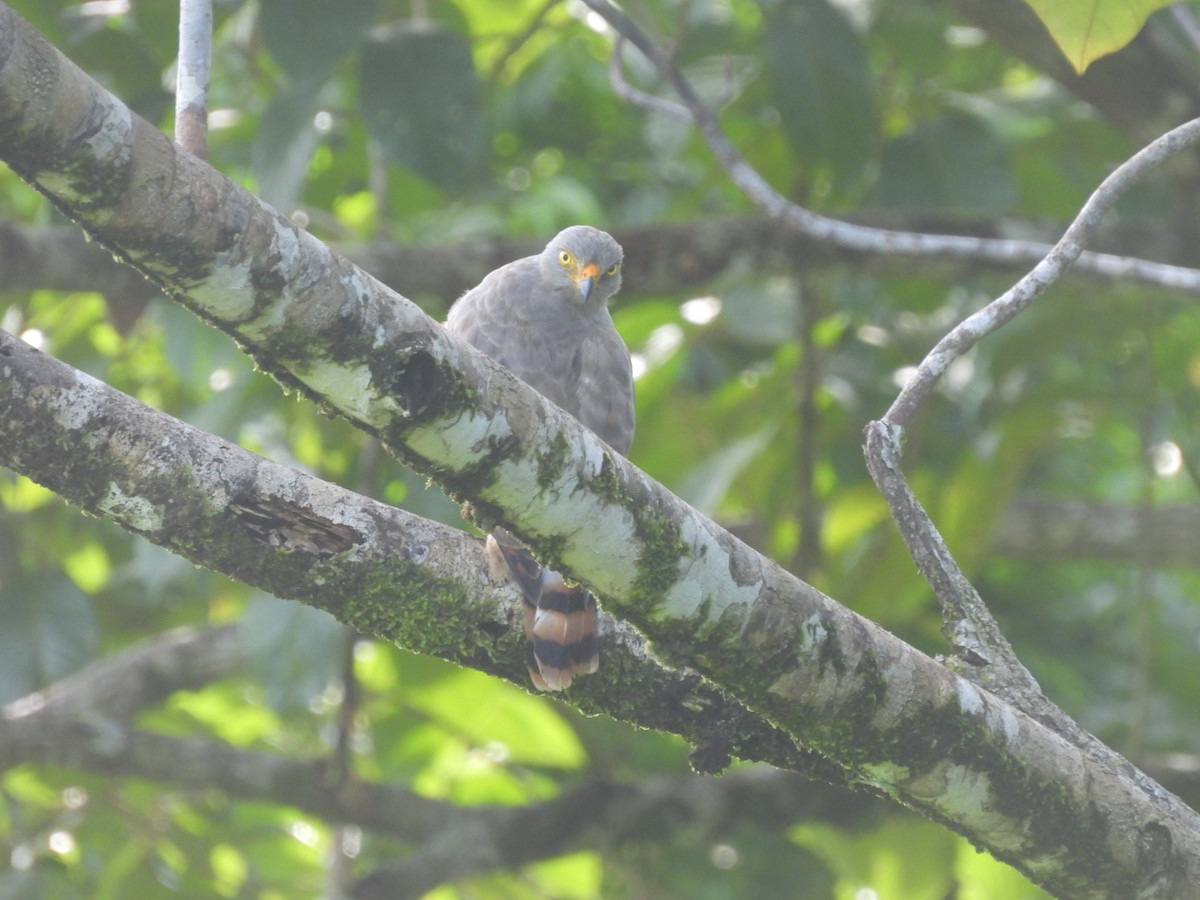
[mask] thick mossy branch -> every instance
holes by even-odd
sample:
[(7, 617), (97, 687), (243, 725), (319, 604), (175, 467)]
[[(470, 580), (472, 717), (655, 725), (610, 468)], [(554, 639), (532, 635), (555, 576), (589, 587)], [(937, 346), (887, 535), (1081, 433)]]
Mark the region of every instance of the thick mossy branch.
[[(116, 523), (200, 565), (284, 597), (327, 610), (339, 620), (407, 648), (457, 662), (525, 685), (522, 603), (515, 588), (489, 584), (481, 541), (455, 528), (421, 518), (268, 461), (156, 411), (0, 331), (0, 464), (27, 475), (81, 508)], [(571, 697), (581, 707), (650, 728), (679, 734), (700, 749), (711, 770), (728, 764), (730, 755), (764, 761), (842, 785), (846, 781), (838, 765), (797, 748), (786, 735), (707, 685), (694, 673), (670, 671), (655, 661), (633, 629), (605, 620), (603, 628), (606, 679), (589, 679)]]

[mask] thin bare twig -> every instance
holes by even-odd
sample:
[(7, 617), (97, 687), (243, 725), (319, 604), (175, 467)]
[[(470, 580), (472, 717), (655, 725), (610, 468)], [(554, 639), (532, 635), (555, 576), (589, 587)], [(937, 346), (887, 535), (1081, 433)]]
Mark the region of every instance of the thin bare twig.
[[(901, 256), (960, 259), (1009, 264), (1020, 262), (1032, 264), (1044, 258), (1051, 249), (1047, 244), (1029, 241), (896, 231), (853, 224), (817, 214), (802, 207), (780, 194), (749, 164), (725, 134), (711, 109), (705, 104), (668, 55), (623, 12), (604, 0), (581, 0), (654, 64), (678, 95), (707, 146), (733, 183), (760, 209), (810, 238), (852, 250)], [(1194, 294), (1200, 293), (1200, 270), (1118, 255), (1087, 252), (1076, 262), (1077, 269), (1108, 278), (1139, 282)]]
[(1200, 26), (1195, 13), (1186, 2), (1176, 2), (1169, 7), (1170, 12), (1183, 34), (1191, 44), (1193, 50), (1200, 52)]
[(1091, 238), (1104, 215), (1127, 189), (1167, 159), (1200, 141), (1200, 118), (1181, 125), (1152, 142), (1112, 172), (1093, 193), (1060, 239), (1034, 268), (1002, 295), (966, 319), (940, 340), (925, 358), (885, 415), (885, 421), (902, 429), (910, 422), (913, 414), (949, 365), (983, 337), (1003, 326), (1039, 296), (1079, 259), (1087, 242)]
[(1200, 282), (1200, 271), (1105, 254), (1084, 254), (1083, 247), (1103, 214), (1127, 187), (1164, 159), (1200, 138), (1200, 121), (1179, 127), (1139, 153), (1105, 180), (1058, 243), (1052, 247), (1031, 242), (898, 232), (845, 223), (807, 211), (777, 192), (742, 156), (723, 131), (711, 109), (705, 105), (663, 49), (606, 0), (582, 0), (609, 23), (620, 36), (638, 48), (676, 91), (712, 153), (735, 185), (761, 209), (811, 238), (849, 248), (899, 255), (966, 258), (1010, 262), (1019, 259), (1035, 263), (1034, 269), (1000, 298), (950, 332), (927, 357), (882, 421), (868, 424), (866, 431), (867, 465), (922, 573), (942, 604), (945, 634), (961, 660), (978, 669), (966, 673), (1026, 710), (1080, 746), (1092, 746), (1096, 741), (1046, 698), (1034, 678), (1021, 663), (978, 594), (957, 565), (943, 539), (905, 481), (900, 466), (903, 428), (949, 364), (983, 336), (1008, 322), (1074, 263), (1092, 272), (1194, 291)]
[(487, 79), (488, 86), (494, 86), (498, 83), (508, 63), (528, 42), (538, 31), (545, 27), (545, 18), (553, 7), (558, 4), (561, 0), (546, 0), (534, 14), (523, 32), (510, 42), (503, 52), (493, 65)]
[(1006, 686), (1001, 693), (1012, 699), (1019, 695), (1026, 709), (1043, 706), (1039, 687), (1015, 656), (983, 602), (950, 553), (940, 533), (905, 481), (900, 467), (901, 443), (905, 428), (946, 369), (981, 339), (1009, 322), (1060, 278), (1076, 261), (1104, 215), (1130, 186), (1171, 156), (1200, 141), (1200, 118), (1181, 125), (1152, 142), (1112, 172), (1091, 196), (1051, 252), (1009, 290), (955, 327), (930, 351), (882, 419), (866, 425), (866, 462), (918, 567), (935, 592), (943, 611), (943, 630), (961, 657), (975, 663), (1000, 664), (988, 677)]
[(662, 113), (689, 122), (693, 119), (690, 110), (683, 104), (645, 92), (629, 84), (623, 75), (624, 51), (627, 41), (623, 34), (618, 33), (609, 65), (610, 82), (617, 96), (636, 106)]
[(207, 102), (210, 74), (213, 17), (211, 0), (180, 0), (179, 49), (177, 68), (175, 138), (178, 143), (200, 158), (207, 158)]

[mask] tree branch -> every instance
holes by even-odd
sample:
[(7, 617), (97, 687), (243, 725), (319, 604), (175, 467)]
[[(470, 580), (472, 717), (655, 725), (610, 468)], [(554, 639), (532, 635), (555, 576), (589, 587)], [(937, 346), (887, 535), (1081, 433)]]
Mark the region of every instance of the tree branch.
[(1079, 559), (1120, 560), (1163, 566), (1193, 568), (1200, 564), (1200, 507), (1182, 504), (1145, 510), (1118, 504), (1031, 496), (1020, 498), (1007, 509), (1001, 519), (995, 541), (995, 552), (1033, 562)]
[[(1200, 120), (1180, 127), (1135, 156), (1106, 180), (1057, 244), (1046, 253), (1032, 243), (917, 234), (866, 228), (820, 216), (788, 200), (765, 181), (746, 161), (725, 134), (711, 109), (703, 102), (666, 52), (625, 14), (606, 0), (583, 0), (586, 5), (604, 18), (622, 38), (634, 44), (676, 91), (709, 148), (729, 177), (757, 207), (807, 236), (842, 246), (905, 255), (944, 255), (1009, 260), (1032, 254), (1038, 266), (1001, 298), (954, 329), (929, 354), (881, 422), (866, 426), (867, 465), (924, 577), (931, 584), (943, 609), (943, 632), (965, 664), (964, 673), (1052, 727), (1080, 746), (1094, 748), (1097, 742), (1044, 696), (1038, 684), (1018, 658), (972, 585), (959, 568), (939, 533), (905, 481), (900, 467), (902, 430), (947, 366), (983, 336), (1006, 323), (1082, 255), (1084, 241), (1119, 194), (1151, 168), (1200, 138)], [(1122, 268), (1135, 269), (1143, 262), (1126, 258)]]
[(224, 677), (244, 665), (245, 655), (234, 626), (208, 629), (177, 628), (111, 658), (98, 661), (40, 691), (27, 695), (0, 708), (0, 722), (13, 720), (34, 714), (68, 717), (94, 713), (118, 720), (128, 720), (142, 710), (157, 703), (176, 691), (196, 688)]
[[(924, 234), (869, 227), (827, 217), (798, 206), (776, 190), (749, 164), (726, 135), (715, 116), (666, 53), (625, 14), (606, 0), (581, 0), (584, 4), (603, 18), (622, 37), (637, 48), (661, 74), (687, 108), (700, 135), (729, 179), (764, 213), (812, 239), (848, 249), (897, 256), (968, 259), (998, 264), (1035, 263), (1045, 257), (1049, 248), (1034, 242), (950, 235)], [(1107, 273), (1116, 278), (1140, 280), (1151, 279), (1162, 287), (1194, 291), (1200, 286), (1200, 270), (1170, 267), (1140, 259), (1091, 253), (1083, 264), (1091, 271)]]
[(213, 14), (211, 0), (180, 0), (179, 51), (177, 61), (175, 138), (178, 143), (203, 160), (207, 154), (207, 121), (212, 41)]
[(1105, 214), (1128, 189), (1169, 158), (1200, 142), (1200, 119), (1194, 119), (1160, 136), (1115, 169), (1092, 194), (1059, 240), (1036, 266), (1004, 293), (955, 327), (926, 355), (883, 418), (885, 423), (903, 430), (946, 369), (980, 340), (1005, 325), (1048, 289), (1077, 261)]
[[(48, 487), (72, 503), (203, 566), (284, 597), (324, 609), (343, 622), (416, 651), (439, 656), (524, 685), (525, 677), (521, 600), (513, 587), (488, 584), (482, 542), (459, 530), (421, 518), (271, 462), (156, 411), (0, 331), (0, 462)], [(708, 686), (693, 673), (667, 670), (655, 661), (634, 629), (604, 617), (601, 632), (605, 668), (613, 681), (593, 680), (590, 691), (573, 690), (570, 699), (584, 711), (603, 712), (640, 726), (677, 733), (696, 747), (695, 764), (709, 772), (725, 767), (731, 755), (765, 761), (837, 784), (847, 780), (838, 766), (797, 748), (787, 736)], [(103, 701), (109, 716), (128, 716), (148, 700), (132, 685), (128, 657), (108, 674), (104, 663), (25, 701), (70, 711), (90, 709), (101, 692), (120, 684), (129, 698)], [(186, 675), (191, 654), (173, 652), (169, 643), (147, 649), (138, 670), (161, 674), (169, 663)], [(231, 637), (223, 637), (224, 654), (238, 653)], [(174, 676), (164, 681), (163, 690), (184, 686)], [(156, 679), (139, 681), (150, 691)]]
[[(1086, 241), (1104, 213), (1127, 187), (1166, 159), (1200, 140), (1200, 120), (1192, 121), (1164, 135), (1119, 167), (1094, 193), (1058, 243), (1044, 253), (1032, 243), (893, 232), (856, 226), (817, 215), (788, 200), (767, 183), (746, 161), (725, 134), (711, 109), (702, 101), (663, 49), (607, 0), (583, 0), (586, 5), (604, 18), (623, 39), (633, 43), (676, 91), (708, 147), (732, 181), (761, 209), (810, 237), (857, 248), (873, 247), (897, 255), (955, 255), (990, 259), (1014, 259), (1030, 253), (1038, 265), (1009, 291), (946, 335), (922, 363), (881, 421), (867, 425), (865, 450), (869, 468), (920, 571), (933, 588), (943, 610), (943, 632), (967, 667), (966, 674), (1030, 713), (1082, 747), (1096, 748), (1097, 742), (1051, 702), (1017, 657), (980, 597), (953, 558), (940, 534), (904, 479), (900, 465), (903, 429), (946, 368), (979, 340), (1013, 318), (1081, 257)], [(1143, 261), (1126, 258), (1124, 266), (1135, 270)]]
[[(614, 235), (627, 250), (624, 287), (617, 304), (626, 306), (642, 297), (680, 296), (690, 291), (709, 290), (716, 280), (737, 272), (802, 274), (852, 266), (858, 271), (880, 275), (919, 274), (949, 278), (977, 276), (982, 266), (1001, 273), (1024, 269), (1024, 261), (982, 262), (932, 257), (897, 257), (875, 251), (842, 247), (808, 237), (764, 217), (719, 218), (613, 230)], [(47, 289), (72, 292), (93, 291), (105, 294), (117, 327), (126, 332), (151, 298), (161, 295), (157, 287), (75, 228), (39, 226), (0, 220), (0, 291)], [(541, 251), (541, 241), (499, 236), (445, 245), (403, 245), (385, 241), (335, 244), (334, 249), (402, 295), (418, 299), (431, 314), (443, 315), (450, 302), (505, 262)], [(1089, 266), (1090, 254), (1086, 250), (1067, 276), (1074, 281), (1106, 286), (1121, 277), (1115, 268)], [(1200, 296), (1200, 281), (1191, 281), (1188, 268), (1163, 265), (1159, 271), (1178, 294)], [(1112, 244), (1136, 240), (1116, 227), (1105, 234)], [(863, 214), (858, 223), (871, 226), (878, 220), (894, 221), (895, 216)], [(969, 231), (988, 227), (976, 220), (953, 223)], [(1145, 284), (1161, 286), (1164, 278), (1155, 277)], [(923, 221), (905, 222), (919, 228)], [(1052, 245), (1037, 244), (1047, 252)], [(1125, 283), (1138, 282), (1132, 274)], [(1033, 225), (1020, 223), (1027, 232)]]
[(234, 798), (285, 804), (318, 816), (334, 826), (349, 823), (413, 843), (419, 848), (402, 862), (380, 868), (360, 881), (358, 896), (419, 896), (440, 883), (505, 867), (516, 867), (581, 848), (670, 840), (669, 822), (716, 835), (747, 819), (762, 827), (782, 827), (807, 817), (862, 823), (862, 814), (880, 806), (875, 800), (848, 798), (842, 790), (821, 787), (771, 768), (742, 769), (723, 779), (674, 777), (628, 782), (588, 781), (551, 801), (519, 807), (464, 806), (430, 799), (393, 785), (330, 775), (329, 759), (295, 760), (235, 748), (223, 742), (179, 739), (132, 728), (127, 719), (178, 690), (187, 690), (236, 673), (247, 662), (236, 625), (209, 629), (180, 628), (94, 664), (69, 677), (0, 708), (0, 771), (27, 762), (66, 766), (100, 774), (142, 778), (184, 789), (221, 789)]
[(1118, 167), (1093, 193), (1052, 251), (1009, 290), (951, 330), (925, 357), (881, 420), (867, 424), (865, 447), (869, 472), (886, 501), (919, 570), (933, 588), (943, 611), (943, 631), (966, 663), (986, 667), (979, 680), (1084, 746), (1091, 741), (1067, 716), (1046, 700), (1035, 680), (1018, 659), (980, 596), (954, 560), (938, 530), (905, 481), (900, 464), (904, 430), (947, 368), (980, 340), (1005, 325), (1043, 294), (1076, 261), (1104, 214), (1130, 186), (1167, 159), (1200, 141), (1200, 120), (1193, 120), (1163, 135)]
[[(838, 806), (838, 798), (790, 775), (761, 768), (736, 770), (718, 779), (698, 777), (660, 777), (627, 784), (593, 780), (547, 803), (502, 811), (482, 810), (487, 818), (474, 820), (457, 830), (445, 829), (441, 840), (429, 841), (422, 852), (380, 868), (354, 885), (357, 900), (381, 900), (422, 895), (442, 881), (476, 874), (501, 866), (510, 868), (577, 849), (596, 849), (626, 844), (653, 845), (673, 838), (675, 822), (715, 839), (747, 821), (764, 828), (783, 828), (803, 820), (846, 821), (848, 810)], [(850, 801), (858, 814), (869, 813), (872, 804)]]
[(670, 841), (677, 828), (700, 829), (717, 836), (748, 820), (762, 827), (783, 827), (811, 818), (862, 823), (879, 801), (815, 785), (792, 774), (766, 768), (742, 769), (719, 779), (694, 776), (657, 777), (634, 782), (590, 780), (548, 801), (519, 806), (463, 805), (432, 799), (393, 784), (355, 779), (333, 784), (326, 777), (325, 759), (298, 760), (236, 748), (224, 742), (171, 737), (142, 730), (94, 710), (41, 708), (26, 697), (12, 705), (26, 710), (18, 714), (0, 713), (0, 769), (27, 762), (67, 767), (96, 774), (144, 779), (186, 790), (220, 790), (235, 799), (287, 805), (332, 823), (347, 823), (415, 845), (412, 854), (358, 879), (353, 896), (389, 898), (421, 896), (440, 884), (505, 868), (515, 868), (579, 849)]

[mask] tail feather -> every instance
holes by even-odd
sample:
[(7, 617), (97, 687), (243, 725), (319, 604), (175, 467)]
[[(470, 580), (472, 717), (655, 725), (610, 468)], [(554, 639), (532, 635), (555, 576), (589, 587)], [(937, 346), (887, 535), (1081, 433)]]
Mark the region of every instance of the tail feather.
[(526, 548), (515, 543), (507, 533), (497, 529), (496, 536), (489, 536), (488, 550), (503, 559), (509, 573), (521, 588), (525, 604), (526, 659), (531, 678), (536, 688), (543, 691), (560, 691), (570, 686), (574, 676), (596, 673), (599, 666), (599, 651), (597, 631), (598, 613), (594, 597), (581, 586), (568, 584), (557, 574), (543, 570)]
[(487, 548), (489, 555), (496, 554), (501, 558), (507, 569), (509, 577), (519, 586), (527, 603), (537, 604), (542, 592), (543, 584), (543, 569), (529, 551), (504, 530), (497, 528), (487, 541)]
[(571, 684), (574, 676), (594, 673), (599, 667), (599, 648), (597, 636), (597, 609), (594, 598), (586, 589), (576, 585), (567, 585), (560, 579), (545, 586), (539, 603), (532, 616), (527, 615), (527, 641), (541, 678), (549, 690), (562, 690)]

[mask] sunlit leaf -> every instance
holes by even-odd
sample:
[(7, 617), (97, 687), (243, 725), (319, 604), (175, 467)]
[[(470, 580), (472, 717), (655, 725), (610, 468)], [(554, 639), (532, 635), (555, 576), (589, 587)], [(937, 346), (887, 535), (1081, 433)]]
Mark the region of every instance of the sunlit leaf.
[(1078, 72), (1082, 73), (1093, 61), (1120, 49), (1130, 42), (1142, 28), (1151, 13), (1170, 4), (1174, 0), (1027, 0), (1065, 55)]
[(176, 727), (180, 720), (201, 725), (225, 741), (237, 746), (250, 746), (278, 735), (282, 723), (274, 711), (264, 705), (248, 703), (245, 691), (222, 685), (213, 685), (200, 690), (172, 695), (161, 711), (157, 711), (152, 715), (167, 727)]
[(676, 493), (704, 513), (711, 515), (724, 497), (730, 486), (743, 470), (753, 462), (768, 444), (774, 433), (773, 428), (765, 428), (724, 446), (687, 475), (680, 483)]
[(445, 726), (481, 745), (490, 740), (497, 742), (504, 749), (496, 748), (507, 759), (567, 769), (577, 768), (585, 762), (586, 754), (575, 733), (545, 699), (531, 696), (509, 684), (485, 677), (481, 673), (463, 669), (409, 691), (404, 700)]

